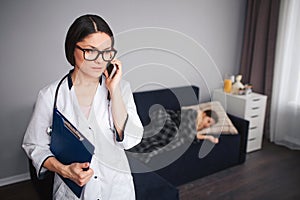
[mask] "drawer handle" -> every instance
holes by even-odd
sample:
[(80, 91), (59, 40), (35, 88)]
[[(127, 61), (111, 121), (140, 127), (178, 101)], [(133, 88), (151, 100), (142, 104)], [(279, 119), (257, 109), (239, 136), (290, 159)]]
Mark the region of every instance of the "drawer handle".
[(252, 107), (252, 110), (257, 110), (261, 107)]
[(255, 115), (251, 116), (251, 118), (256, 118), (260, 116), (258, 115)]
[(254, 98), (256, 99), (253, 99), (251, 100), (255, 102), (260, 101), (260, 98)]
[(253, 138), (248, 139), (248, 141), (253, 141), (257, 139), (255, 137)]
[(255, 127), (250, 127), (251, 130), (257, 129), (257, 126), (253, 126)]

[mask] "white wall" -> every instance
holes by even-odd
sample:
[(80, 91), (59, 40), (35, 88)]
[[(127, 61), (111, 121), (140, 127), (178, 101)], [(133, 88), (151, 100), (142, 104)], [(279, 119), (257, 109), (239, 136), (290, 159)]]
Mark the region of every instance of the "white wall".
[(116, 42), (119, 58), (123, 61), (124, 71), (124, 78), (130, 81), (134, 91), (144, 90), (193, 84), (201, 87), (201, 101), (209, 99), (211, 90), (222, 86), (222, 76), (226, 73), (234, 74), (238, 73), (246, 0), (207, 0), (177, 1), (173, 0), (153, 1), (140, 0), (130, 1), (84, 1), (80, 0), (66, 1), (42, 1), (28, 0), (26, 1), (9, 1), (1, 3), (0, 12), (0, 90), (1, 94), (0, 115), (1, 134), (0, 147), (0, 159), (1, 163), (0, 180), (6, 180), (12, 177), (18, 177), (28, 172), (27, 159), (21, 147), (22, 138), (30, 117), (32, 109), (38, 90), (47, 84), (61, 77), (70, 69), (64, 55), (64, 39), (68, 28), (75, 18), (82, 14), (89, 13), (95, 13), (104, 17), (110, 24), (116, 36)]

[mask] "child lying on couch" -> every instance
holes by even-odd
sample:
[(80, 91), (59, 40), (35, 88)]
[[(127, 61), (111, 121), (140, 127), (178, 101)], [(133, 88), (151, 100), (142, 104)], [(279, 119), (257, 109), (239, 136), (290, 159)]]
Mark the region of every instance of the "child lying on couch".
[(215, 111), (211, 110), (207, 110), (203, 111), (199, 109), (198, 112), (196, 123), (197, 133), (197, 139), (201, 140), (205, 139), (210, 141), (215, 144), (219, 142), (218, 138), (211, 135), (207, 135), (205, 134), (199, 133), (200, 130), (210, 127), (218, 122), (218, 117)]

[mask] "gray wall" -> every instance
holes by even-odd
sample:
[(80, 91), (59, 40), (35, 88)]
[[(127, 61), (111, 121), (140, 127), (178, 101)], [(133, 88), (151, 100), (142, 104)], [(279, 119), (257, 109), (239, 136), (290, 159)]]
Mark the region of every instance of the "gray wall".
[(1, 4), (0, 13), (0, 50), (0, 90), (1, 94), (0, 115), (1, 138), (0, 143), (0, 159), (1, 163), (0, 180), (28, 173), (26, 156), (21, 148), (21, 144), (24, 132), (29, 121), (33, 106), (39, 89), (51, 82), (58, 79), (71, 68), (64, 57), (64, 40), (67, 29), (77, 16), (87, 13), (96, 13), (104, 17), (110, 24), (116, 36), (116, 46), (119, 51), (118, 55), (124, 66), (124, 78), (131, 82), (132, 89), (136, 91), (193, 84), (201, 88), (201, 101), (209, 100), (211, 90), (222, 86), (222, 77), (225, 73), (238, 74), (246, 0), (207, 0), (179, 1), (169, 0), (157, 1), (135, 0), (132, 4), (127, 1), (88, 1), (76, 0), (67, 2), (27, 0), (28, 1), (10, 1)]

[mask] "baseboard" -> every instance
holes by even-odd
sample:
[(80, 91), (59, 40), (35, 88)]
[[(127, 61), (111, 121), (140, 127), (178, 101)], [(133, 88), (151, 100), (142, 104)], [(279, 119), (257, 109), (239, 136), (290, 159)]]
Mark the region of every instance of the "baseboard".
[(0, 187), (3, 186), (19, 182), (27, 180), (30, 180), (30, 174), (28, 173), (23, 173), (25, 174), (20, 174), (18, 175), (5, 178), (0, 179)]

